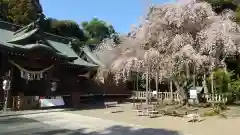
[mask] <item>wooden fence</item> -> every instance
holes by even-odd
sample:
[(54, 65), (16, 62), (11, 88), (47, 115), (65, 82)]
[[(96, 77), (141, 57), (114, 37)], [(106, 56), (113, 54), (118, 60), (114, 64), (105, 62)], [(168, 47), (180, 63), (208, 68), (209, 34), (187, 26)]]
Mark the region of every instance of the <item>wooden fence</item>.
[(225, 94), (209, 94), (205, 95), (205, 97), (207, 101), (207, 102), (214, 103), (226, 103), (227, 101), (227, 95)]
[[(151, 97), (162, 100), (167, 100), (180, 101), (179, 94), (177, 92), (173, 92), (172, 94), (169, 92), (158, 92), (158, 93), (154, 95), (152, 92), (148, 92), (148, 97)], [(209, 94), (205, 95), (205, 97), (207, 101), (207, 102), (214, 103), (226, 103), (227, 101), (227, 95), (225, 94)], [(133, 93), (132, 98), (137, 99), (141, 99), (145, 100), (146, 98), (146, 91), (133, 91)]]
[[(179, 94), (175, 92), (172, 93), (172, 94), (169, 92), (158, 92), (158, 93), (154, 95), (152, 92), (148, 92), (148, 97), (151, 97), (162, 100), (167, 100), (180, 101)], [(146, 91), (133, 91), (133, 97), (131, 98), (138, 99), (146, 99)]]

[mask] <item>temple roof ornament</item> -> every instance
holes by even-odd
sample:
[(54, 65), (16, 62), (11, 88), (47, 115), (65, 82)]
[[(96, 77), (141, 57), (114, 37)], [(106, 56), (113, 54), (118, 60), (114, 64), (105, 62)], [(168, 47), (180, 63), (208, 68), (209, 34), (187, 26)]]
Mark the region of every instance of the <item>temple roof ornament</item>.
[(42, 13), (42, 11), (43, 11), (40, 3), (39, 0), (31, 0), (31, 1), (38, 13)]

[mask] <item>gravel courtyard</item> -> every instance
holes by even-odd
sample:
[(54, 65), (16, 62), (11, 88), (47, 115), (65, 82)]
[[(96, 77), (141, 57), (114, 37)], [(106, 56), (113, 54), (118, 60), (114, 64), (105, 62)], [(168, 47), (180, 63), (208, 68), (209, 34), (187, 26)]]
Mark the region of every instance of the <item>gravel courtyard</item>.
[[(156, 117), (158, 118), (152, 118), (141, 116), (136, 116), (136, 112), (132, 111), (132, 104), (128, 103), (129, 104), (120, 104), (120, 108), (118, 107), (114, 107), (106, 109), (105, 108), (101, 109), (88, 109), (76, 111), (72, 111), (68, 112), (71, 113), (79, 115), (95, 117), (105, 119), (121, 122), (129, 123), (138, 125), (143, 126), (147, 128), (163, 129), (170, 130), (178, 131), (178, 133), (182, 132), (180, 133), (195, 135), (225, 135), (229, 134), (234, 135), (239, 135), (240, 131), (239, 124), (240, 126), (240, 111), (235, 111), (236, 114), (230, 115), (227, 119), (219, 117), (220, 116), (210, 117), (206, 117), (200, 118), (204, 120), (203, 121), (194, 123), (188, 122), (189, 118), (182, 118), (166, 116)], [(111, 113), (109, 112), (120, 111), (117, 113)]]
[(79, 115), (63, 112), (43, 112), (39, 113), (23, 115), (6, 116), (0, 115), (0, 134), (3, 135), (181, 135), (179, 132), (175, 131), (160, 129), (145, 128), (140, 126), (107, 120), (103, 120), (103, 119), (86, 116)]
[[(0, 135), (225, 135), (229, 134), (234, 135), (239, 135), (240, 129), (239, 127), (240, 123), (240, 117), (231, 117), (226, 119), (217, 117), (202, 118), (206, 120), (202, 121), (203, 122), (191, 123), (187, 122), (187, 119), (164, 116), (155, 118), (151, 118), (138, 116), (137, 117), (135, 112), (131, 111), (131, 104), (120, 104), (121, 108), (117, 107), (114, 107), (106, 109), (90, 109), (70, 111), (62, 110), (55, 110), (26, 111), (18, 112), (4, 113), (0, 112)], [(120, 111), (117, 113), (109, 113), (114, 111)]]

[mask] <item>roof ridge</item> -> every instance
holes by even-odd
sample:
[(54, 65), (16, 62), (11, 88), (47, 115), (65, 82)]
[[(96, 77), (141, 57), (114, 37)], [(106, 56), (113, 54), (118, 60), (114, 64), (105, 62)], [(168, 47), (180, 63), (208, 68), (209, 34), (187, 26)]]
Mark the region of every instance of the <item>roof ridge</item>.
[[(0, 20), (0, 23), (3, 23), (11, 25), (18, 27), (21, 27), (19, 29), (15, 31), (16, 30), (12, 30), (16, 32), (22, 28), (23, 28), (29, 25), (30, 24), (26, 25), (26, 26), (13, 23), (6, 21)], [(72, 39), (70, 37), (60, 36), (62, 35), (57, 35), (52, 33), (46, 32), (44, 32), (44, 34), (55, 37), (65, 39), (63, 40), (67, 40), (71, 41)]]

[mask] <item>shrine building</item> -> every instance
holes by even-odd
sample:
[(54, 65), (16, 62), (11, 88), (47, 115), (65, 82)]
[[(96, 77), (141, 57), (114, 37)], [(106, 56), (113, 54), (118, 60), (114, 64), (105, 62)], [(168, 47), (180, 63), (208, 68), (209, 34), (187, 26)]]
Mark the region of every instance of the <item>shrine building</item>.
[(82, 49), (81, 55), (76, 54), (71, 47), (71, 39), (47, 33), (43, 31), (43, 25), (44, 19), (39, 18), (39, 19), (23, 27), (3, 21), (0, 21), (0, 37), (1, 35), (0, 44), (0, 73), (2, 82), (8, 80), (10, 84), (8, 91), (4, 90), (0, 90), (0, 101), (4, 102), (4, 97), (7, 97), (7, 107), (15, 109), (30, 109), (37, 105), (39, 97), (51, 97), (62, 96), (60, 97), (68, 96), (70, 100), (68, 104), (71, 104), (76, 107), (80, 101), (80, 98), (94, 96), (110, 95), (111, 96), (125, 95), (127, 93), (126, 89), (116, 89), (119, 88), (112, 84), (97, 84), (91, 79), (95, 74), (98, 68), (99, 67), (104, 66), (97, 58), (88, 46)]

